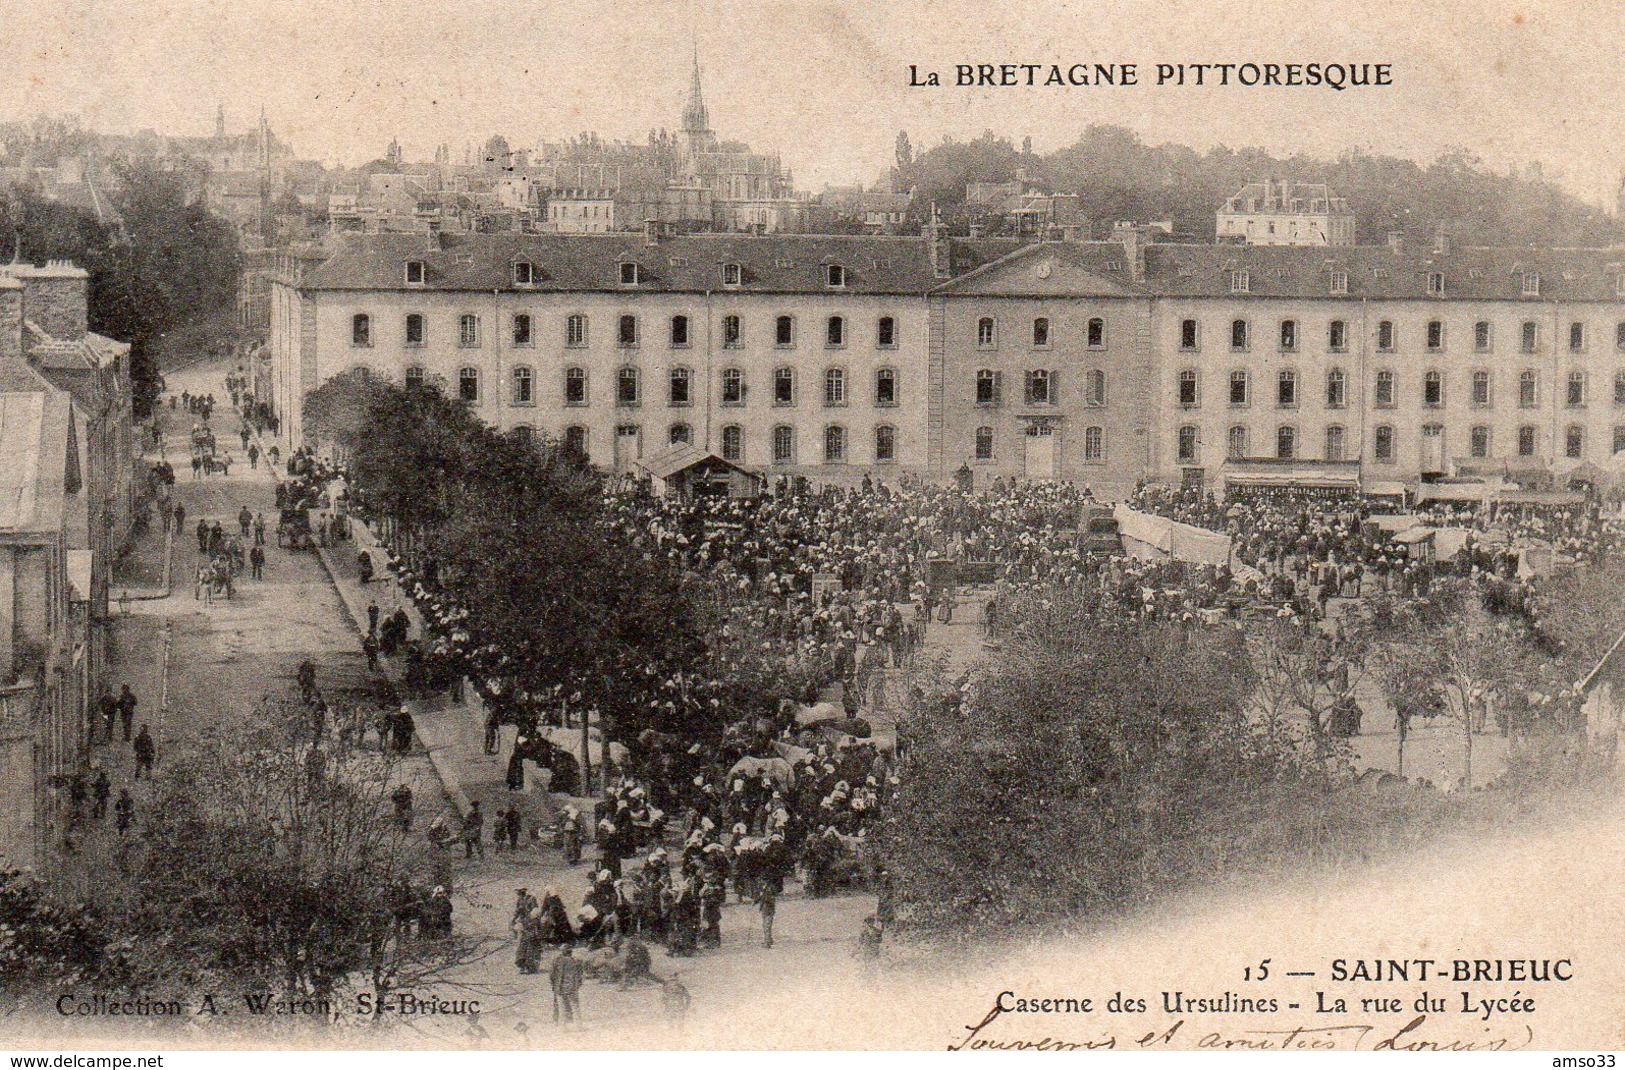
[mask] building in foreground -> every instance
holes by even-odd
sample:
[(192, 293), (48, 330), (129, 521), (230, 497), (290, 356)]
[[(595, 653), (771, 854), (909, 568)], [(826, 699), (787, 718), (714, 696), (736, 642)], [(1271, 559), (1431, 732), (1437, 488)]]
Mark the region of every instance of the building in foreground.
[(1271, 479), (1414, 485), (1471, 470), (1537, 484), (1625, 449), (1625, 250), (1197, 245), (1149, 242), (1143, 228), (1124, 228), (1109, 242), (965, 241), (930, 232), (921, 238), (775, 236), (493, 235), (360, 239), (317, 266), (278, 281), (271, 348), (278, 409), (297, 440), (299, 399), (329, 377), (358, 366), (396, 381), (437, 380), (495, 425), (571, 439), (600, 464), (621, 468), (680, 441), (764, 472), (836, 481), (909, 473), (932, 479), (1044, 478), (1079, 481), (1114, 496), (1144, 479), (1213, 483)]
[(1346, 200), (1335, 194), (1325, 183), (1303, 183), (1271, 178), (1248, 183), (1225, 203), (1216, 216), (1216, 234), (1218, 242), (1274, 246), (1345, 246), (1354, 244), (1356, 219)]

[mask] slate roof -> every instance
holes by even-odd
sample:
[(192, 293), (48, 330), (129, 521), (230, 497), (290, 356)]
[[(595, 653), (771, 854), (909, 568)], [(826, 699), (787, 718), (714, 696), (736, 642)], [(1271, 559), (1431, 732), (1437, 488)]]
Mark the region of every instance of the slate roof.
[(30, 533), (60, 529), (65, 489), (70, 413), (70, 403), (65, 395), (32, 391), (0, 393), (0, 533)]

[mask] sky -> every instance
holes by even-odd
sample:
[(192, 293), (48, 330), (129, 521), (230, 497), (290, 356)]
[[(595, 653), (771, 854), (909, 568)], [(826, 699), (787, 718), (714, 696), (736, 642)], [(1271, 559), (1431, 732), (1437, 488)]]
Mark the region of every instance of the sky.
[[(1096, 0), (975, 0), (871, 3), (828, 0), (574, 0), (5, 0), (12, 12), (0, 50), (8, 77), (0, 119), (75, 112), (94, 130), (208, 134), (220, 103), (233, 130), (250, 128), (263, 105), (273, 127), (303, 157), (351, 165), (379, 157), (392, 136), (400, 139), (408, 159), (427, 159), (445, 141), (455, 157), (496, 132), (520, 148), (590, 130), (610, 139), (643, 139), (652, 127), (676, 128), (697, 47), (713, 125), (719, 135), (780, 153), (803, 189), (877, 180), (891, 163), (896, 133), (906, 129), (916, 149), (991, 130), (1046, 152), (1070, 143), (1092, 122), (1126, 125), (1150, 143), (1246, 146), (1330, 156), (1354, 147), (1429, 161), (1446, 147), (1464, 146), (1501, 171), (1534, 163), (1588, 201), (1611, 204), (1625, 164), (1625, 83), (1617, 75), (1625, 5), (1551, 0), (1538, 7), (1509, 0), (1339, 0)], [(1158, 62), (1390, 63), (1394, 85), (1368, 89), (1160, 87), (1151, 84)], [(951, 75), (955, 63), (1139, 63), (1142, 85), (1116, 88), (909, 88), (909, 64)]]

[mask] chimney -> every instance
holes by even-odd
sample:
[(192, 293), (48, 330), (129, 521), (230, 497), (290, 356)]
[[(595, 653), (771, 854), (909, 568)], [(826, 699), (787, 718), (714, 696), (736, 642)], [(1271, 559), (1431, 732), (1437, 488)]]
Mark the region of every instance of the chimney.
[(0, 365), (14, 366), (24, 361), (23, 338), (24, 325), (25, 290), (21, 281), (8, 274), (0, 274)]
[(1403, 252), (1404, 237), (1402, 232), (1396, 231), (1390, 231), (1387, 236), (1387, 244), (1391, 252), (1398, 254)]
[(437, 219), (427, 220), (427, 252), (435, 253), (443, 250), (443, 238), (441, 221)]
[(44, 268), (24, 268), (17, 273), (24, 287), (28, 319), (52, 338), (61, 341), (78, 341), (87, 333), (88, 273), (68, 261), (52, 260)]
[(645, 246), (650, 247), (659, 246), (662, 235), (662, 224), (657, 218), (647, 218), (644, 223)]
[(1145, 276), (1145, 235), (1137, 224), (1118, 228), (1118, 235), (1123, 245), (1126, 263), (1131, 273), (1132, 280), (1137, 283), (1143, 281)]

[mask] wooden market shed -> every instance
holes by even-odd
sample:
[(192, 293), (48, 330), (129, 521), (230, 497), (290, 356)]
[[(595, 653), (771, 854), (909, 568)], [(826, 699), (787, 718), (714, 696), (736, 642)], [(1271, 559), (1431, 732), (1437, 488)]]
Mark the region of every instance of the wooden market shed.
[(729, 461), (703, 447), (679, 443), (667, 450), (638, 462), (638, 466), (651, 478), (653, 492), (657, 495), (685, 500), (707, 496), (737, 498), (755, 497), (762, 492), (763, 479), (760, 475), (734, 462)]

